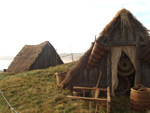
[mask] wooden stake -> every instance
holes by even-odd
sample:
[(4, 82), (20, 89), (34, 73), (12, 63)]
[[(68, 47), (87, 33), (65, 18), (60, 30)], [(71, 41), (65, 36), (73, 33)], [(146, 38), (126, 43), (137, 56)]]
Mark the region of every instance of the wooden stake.
[(96, 103), (95, 113), (98, 113), (99, 107), (98, 103), (97, 105)]
[(97, 89), (100, 81), (100, 80), (102, 73), (103, 72), (100, 72), (98, 80), (96, 86)]
[(111, 109), (111, 104), (110, 91), (110, 87), (107, 87), (107, 113), (110, 113)]
[(89, 101), (89, 113), (92, 113), (92, 103), (93, 102)]
[(102, 73), (103, 72), (100, 72), (98, 80), (96, 85), (95, 98), (98, 98), (100, 93), (100, 91), (98, 87)]

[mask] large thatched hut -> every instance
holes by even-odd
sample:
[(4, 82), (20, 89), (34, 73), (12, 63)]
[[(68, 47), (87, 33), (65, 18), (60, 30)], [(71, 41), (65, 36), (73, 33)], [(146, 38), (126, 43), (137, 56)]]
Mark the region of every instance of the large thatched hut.
[(16, 56), (10, 65), (7, 70), (7, 72), (13, 72), (18, 73), (27, 71), (37, 69), (42, 69), (47, 68), (51, 66), (55, 66), (61, 64), (63, 64), (63, 62), (60, 57), (57, 53), (52, 45), (47, 41), (45, 42), (44, 42), (38, 45), (25, 45), (22, 49)]
[(100, 72), (102, 72), (101, 80), (99, 84), (99, 87), (105, 87), (110, 86), (111, 88), (112, 95), (123, 94), (133, 86), (139, 83), (140, 83), (146, 86), (150, 86), (150, 37), (147, 30), (131, 13), (131, 12), (125, 9), (121, 9), (112, 20), (103, 30), (99, 35), (99, 36), (94, 42), (88, 51), (82, 56), (77, 64), (70, 70), (65, 79), (61, 84), (62, 87), (82, 86), (86, 86), (93, 87), (96, 85), (98, 78)]

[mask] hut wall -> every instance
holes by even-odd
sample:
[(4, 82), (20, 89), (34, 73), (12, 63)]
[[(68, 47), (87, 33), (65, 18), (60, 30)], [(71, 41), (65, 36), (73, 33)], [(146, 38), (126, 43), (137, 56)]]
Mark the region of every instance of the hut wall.
[(97, 83), (99, 77), (99, 73), (102, 72), (101, 78), (100, 80), (99, 87), (106, 87), (107, 85), (107, 57), (106, 57), (100, 62), (99, 66), (96, 67), (92, 69), (88, 70), (89, 69), (84, 69), (81, 73), (77, 79), (72, 85), (75, 86), (82, 86), (91, 87), (95, 87)]
[(90, 86), (96, 86), (97, 80), (98, 82), (99, 71), (98, 67), (96, 68), (94, 68), (90, 70), (89, 75), (89, 82)]
[(141, 78), (142, 80), (141, 81), (144, 86), (146, 86), (150, 87), (150, 64), (143, 62), (141, 62)]
[[(104, 57), (99, 66), (99, 72), (102, 72), (102, 75), (100, 80), (99, 87), (105, 87), (106, 89), (107, 85), (107, 68), (110, 68), (108, 67), (107, 66), (107, 57), (108, 56)], [(98, 76), (99, 76), (99, 75), (98, 74)], [(97, 78), (97, 80), (98, 80), (98, 79)]]
[(60, 58), (56, 52), (57, 51), (53, 50), (54, 49), (48, 46), (50, 45), (46, 45), (43, 49), (43, 50), (38, 57), (35, 62), (31, 65), (30, 70), (35, 69), (42, 69), (47, 68), (51, 66), (55, 66), (59, 64), (62, 64), (62, 61), (58, 58)]
[(116, 29), (113, 30), (111, 34), (109, 40), (108, 38), (107, 42), (115, 42), (113, 43), (118, 42), (123, 42), (121, 43), (128, 42), (135, 42), (136, 40), (135, 36), (136, 38), (135, 34), (136, 35), (133, 31), (134, 30), (130, 30), (130, 29), (125, 27), (123, 31), (121, 27), (122, 26), (117, 26)]

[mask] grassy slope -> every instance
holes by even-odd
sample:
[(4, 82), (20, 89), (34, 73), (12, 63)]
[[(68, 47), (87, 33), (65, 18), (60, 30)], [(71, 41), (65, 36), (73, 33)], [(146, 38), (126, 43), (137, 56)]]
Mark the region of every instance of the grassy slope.
[[(18, 74), (14, 75), (14, 74), (5, 73), (1, 73), (0, 76), (0, 88), (3, 92), (5, 96), (10, 103), (18, 113), (79, 113), (79, 111), (82, 113), (87, 113), (88, 111), (88, 103), (83, 101), (73, 100), (66, 98), (67, 97), (65, 96), (70, 94), (68, 89), (63, 90), (57, 87), (56, 82), (55, 72), (57, 72), (68, 71), (76, 62), (72, 63), (66, 64), (50, 68), (41, 70), (36, 70)], [(133, 112), (129, 110), (129, 97), (125, 96), (127, 97), (112, 98), (113, 102), (112, 103), (112, 109), (113, 113), (133, 113)], [(0, 94), (0, 113), (7, 113), (11, 112), (11, 110), (4, 100)], [(80, 103), (80, 107), (78, 107), (79, 105)], [(101, 111), (104, 112), (104, 110)]]
[[(0, 75), (0, 88), (9, 102), (14, 108), (17, 112), (26, 113), (58, 113), (63, 113), (78, 112), (77, 105), (78, 107), (79, 102), (77, 101), (71, 101), (70, 99), (66, 98), (66, 95), (70, 94), (68, 90), (63, 90), (57, 87), (56, 82), (55, 72), (57, 72), (68, 71), (75, 63), (76, 62), (68, 64), (67, 64), (54, 67), (46, 69), (40, 70), (36, 70), (24, 73), (22, 73), (15, 75), (10, 75), (6, 73)], [(11, 112), (11, 110), (4, 100), (0, 94), (0, 113), (6, 113)], [(87, 112), (87, 111), (84, 106), (85, 105), (81, 105), (81, 110)]]

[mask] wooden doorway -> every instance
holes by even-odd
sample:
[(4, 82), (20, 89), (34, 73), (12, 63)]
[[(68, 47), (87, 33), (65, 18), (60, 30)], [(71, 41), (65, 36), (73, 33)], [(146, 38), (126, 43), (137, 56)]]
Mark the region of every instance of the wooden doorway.
[(134, 86), (135, 74), (135, 68), (130, 59), (122, 50), (122, 54), (120, 60), (118, 64), (118, 76), (117, 74), (118, 80), (118, 85), (116, 90), (115, 91), (115, 95), (118, 96), (116, 95), (121, 95), (129, 93), (130, 89), (130, 88)]

